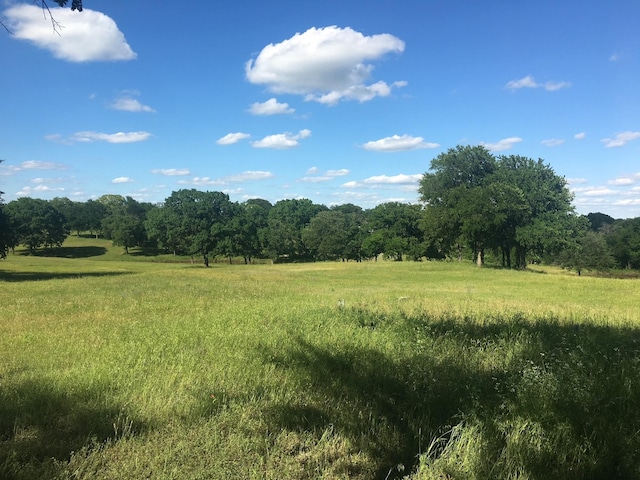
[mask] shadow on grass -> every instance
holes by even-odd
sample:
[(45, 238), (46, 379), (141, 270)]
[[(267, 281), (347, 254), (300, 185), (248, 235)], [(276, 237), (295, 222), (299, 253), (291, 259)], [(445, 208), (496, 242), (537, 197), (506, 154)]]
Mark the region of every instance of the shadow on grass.
[(640, 478), (640, 329), (560, 324), (553, 319), (528, 320), (522, 317), (494, 318), (484, 323), (463, 318), (443, 319), (399, 317), (392, 320), (356, 311), (358, 325), (371, 330), (387, 328), (395, 333), (402, 348), (392, 355), (360, 346), (320, 347), (300, 337), (291, 351), (264, 352), (266, 361), (291, 372), (311, 399), (303, 405), (282, 405), (267, 413), (275, 428), (320, 433), (329, 427), (350, 439), (351, 443), (377, 461), (375, 477), (379, 479), (399, 478), (415, 471), (421, 461), (423, 468), (433, 468), (432, 475), (418, 478), (454, 478), (615, 479)]
[(130, 272), (48, 272), (26, 272), (4, 271), (0, 270), (0, 281), (11, 282), (23, 282), (49, 280), (62, 279), (74, 279), (86, 277), (103, 277), (127, 275), (133, 274)]
[(43, 257), (66, 258), (89, 258), (103, 255), (107, 253), (107, 248), (96, 246), (84, 246), (68, 247), (64, 246), (62, 247), (57, 247), (40, 250), (33, 252), (27, 250), (19, 253), (19, 255), (27, 256), (27, 255)]
[(147, 428), (139, 421), (125, 415), (123, 406), (106, 404), (102, 398), (107, 388), (87, 390), (59, 391), (47, 383), (38, 381), (26, 381), (16, 385), (5, 381), (0, 396), (0, 478), (8, 479), (54, 478), (62, 462), (68, 461), (72, 453), (85, 448), (91, 448), (109, 439), (115, 440), (136, 435)]

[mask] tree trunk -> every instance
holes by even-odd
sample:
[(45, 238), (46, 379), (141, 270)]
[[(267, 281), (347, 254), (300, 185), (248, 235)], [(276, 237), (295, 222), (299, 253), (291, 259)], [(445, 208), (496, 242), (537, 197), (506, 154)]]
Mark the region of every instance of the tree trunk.
[(209, 266), (209, 258), (208, 253), (206, 253), (203, 255), (204, 261), (204, 265), (207, 269)]
[(484, 249), (479, 249), (477, 253), (477, 258), (476, 262), (478, 267), (482, 267), (484, 263)]

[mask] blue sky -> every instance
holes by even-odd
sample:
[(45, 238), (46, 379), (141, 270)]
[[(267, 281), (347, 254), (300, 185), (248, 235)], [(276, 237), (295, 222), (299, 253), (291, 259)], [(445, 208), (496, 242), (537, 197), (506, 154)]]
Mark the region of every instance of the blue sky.
[(287, 198), (307, 198), (326, 205), (354, 203), (368, 209), (386, 201), (418, 202), (417, 185), (433, 158), (458, 144), (484, 145), (497, 155), (516, 154), (544, 160), (569, 181), (578, 213), (603, 212), (618, 218), (640, 217), (640, 3), (636, 0), (609, 2), (583, 1), (367, 1), (189, 2), (186, 8), (181, 2), (84, 0), (84, 12), (50, 8), (60, 26), (55, 33), (48, 15), (29, 1), (0, 0), (0, 18), (13, 34), (0, 30), (0, 153), (0, 186), (6, 202), (24, 196), (48, 199), (58, 196), (82, 202), (106, 194), (130, 195), (140, 201), (159, 202), (180, 188), (224, 191), (236, 202), (258, 197), (274, 202)]

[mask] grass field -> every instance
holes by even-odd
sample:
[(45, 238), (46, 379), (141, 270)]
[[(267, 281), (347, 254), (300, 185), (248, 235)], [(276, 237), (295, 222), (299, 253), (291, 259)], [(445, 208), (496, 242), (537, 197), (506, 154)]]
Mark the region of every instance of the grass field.
[(583, 277), (553, 268), (534, 267), (522, 272), (443, 262), (388, 262), (238, 265), (215, 264), (209, 269), (167, 256), (126, 255), (103, 240), (70, 238), (64, 246), (46, 256), (11, 255), (0, 263), (0, 478), (307, 479), (325, 478), (496, 479), (640, 479), (640, 286), (639, 281)]

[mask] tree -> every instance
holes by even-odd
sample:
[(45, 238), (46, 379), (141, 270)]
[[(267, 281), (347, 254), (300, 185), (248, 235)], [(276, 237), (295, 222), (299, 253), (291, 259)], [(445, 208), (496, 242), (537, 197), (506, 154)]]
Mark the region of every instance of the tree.
[(403, 255), (412, 250), (414, 246), (422, 242), (423, 235), (419, 223), (422, 208), (418, 205), (414, 205), (398, 202), (385, 202), (368, 211), (367, 226), (370, 235), (376, 233), (376, 242), (366, 242), (369, 247), (374, 246), (381, 238), (383, 243), (383, 254), (398, 261), (403, 261)]
[[(4, 205), (3, 201), (2, 196), (5, 192), (0, 191), (0, 259), (4, 259), (9, 249), (13, 246), (11, 239), (12, 235), (10, 229), (10, 225), (8, 216), (4, 213)], [(0, 158), (0, 163), (4, 162)]]
[(425, 173), (419, 187), (421, 199), (425, 204), (425, 218), (423, 225), (427, 228), (426, 236), (450, 252), (455, 244), (458, 249), (458, 259), (462, 257), (461, 252), (462, 244), (471, 247), (478, 264), (482, 265), (486, 247), (501, 251), (504, 264), (510, 268), (513, 251), (516, 268), (526, 268), (528, 252), (539, 256), (557, 254), (579, 233), (582, 227), (582, 221), (577, 219), (571, 202), (572, 196), (567, 188), (565, 179), (555, 174), (552, 168), (541, 160), (536, 161), (522, 156), (502, 156), (496, 159), (483, 147), (459, 147), (436, 157), (431, 164), (432, 173)]
[(427, 227), (425, 233), (432, 242), (441, 246), (442, 250), (448, 253), (455, 249), (459, 260), (462, 258), (462, 250), (466, 242), (473, 241), (467, 237), (474, 229), (470, 227), (478, 217), (469, 206), (474, 206), (473, 197), (479, 195), (481, 191), (473, 189), (484, 187), (487, 177), (496, 170), (496, 160), (484, 146), (457, 146), (431, 160), (430, 171), (424, 174), (419, 185), (420, 199), (425, 205), (423, 226)]
[(296, 258), (306, 258), (310, 257), (310, 252), (302, 237), (302, 232), (316, 214), (327, 209), (324, 205), (314, 204), (310, 199), (287, 199), (278, 201), (269, 211), (267, 228), (262, 230), (261, 239), (270, 257), (276, 259), (281, 256), (285, 256), (291, 259)]
[(216, 251), (226, 232), (226, 225), (233, 213), (234, 208), (227, 195), (221, 192), (204, 192), (193, 189), (182, 189), (174, 192), (166, 199), (161, 207), (162, 213), (154, 213), (151, 217), (151, 221), (146, 224), (151, 236), (161, 242), (165, 248), (182, 249), (191, 256), (198, 255), (202, 256), (205, 267), (209, 267), (209, 254)]
[(114, 245), (125, 247), (125, 254), (129, 254), (129, 248), (136, 246), (142, 246), (147, 240), (146, 232), (144, 228), (144, 222), (148, 211), (154, 208), (152, 204), (146, 203), (141, 203), (129, 196), (125, 198), (118, 196), (112, 199), (114, 200), (107, 209), (109, 213), (102, 219), (102, 228), (105, 238), (111, 239)]
[(617, 220), (605, 234), (607, 242), (611, 248), (612, 254), (619, 268), (640, 269), (640, 217), (632, 219), (622, 220)]
[(349, 242), (349, 232), (347, 228), (347, 218), (345, 214), (339, 211), (331, 210), (327, 210), (319, 213), (312, 218), (309, 225), (304, 228), (302, 234), (302, 239), (304, 243), (309, 249), (314, 257), (319, 260), (325, 260), (346, 259), (346, 247)]
[(226, 226), (226, 232), (220, 246), (222, 253), (229, 257), (238, 256), (242, 256), (245, 264), (250, 263), (254, 257), (260, 256), (263, 252), (263, 248), (260, 239), (260, 231), (267, 227), (268, 214), (272, 206), (270, 202), (262, 199), (251, 199), (243, 203), (233, 205), (233, 212)]
[(580, 276), (583, 270), (588, 270), (602, 272), (610, 269), (615, 265), (615, 261), (612, 255), (603, 233), (596, 232), (588, 230), (578, 239), (574, 248), (570, 248), (563, 252), (562, 261), (563, 266), (575, 269)]
[(65, 224), (65, 218), (58, 210), (45, 200), (23, 197), (7, 204), (6, 209), (13, 234), (15, 245), (20, 244), (25, 245), (32, 253), (42, 245), (46, 248), (62, 245), (68, 234)]

